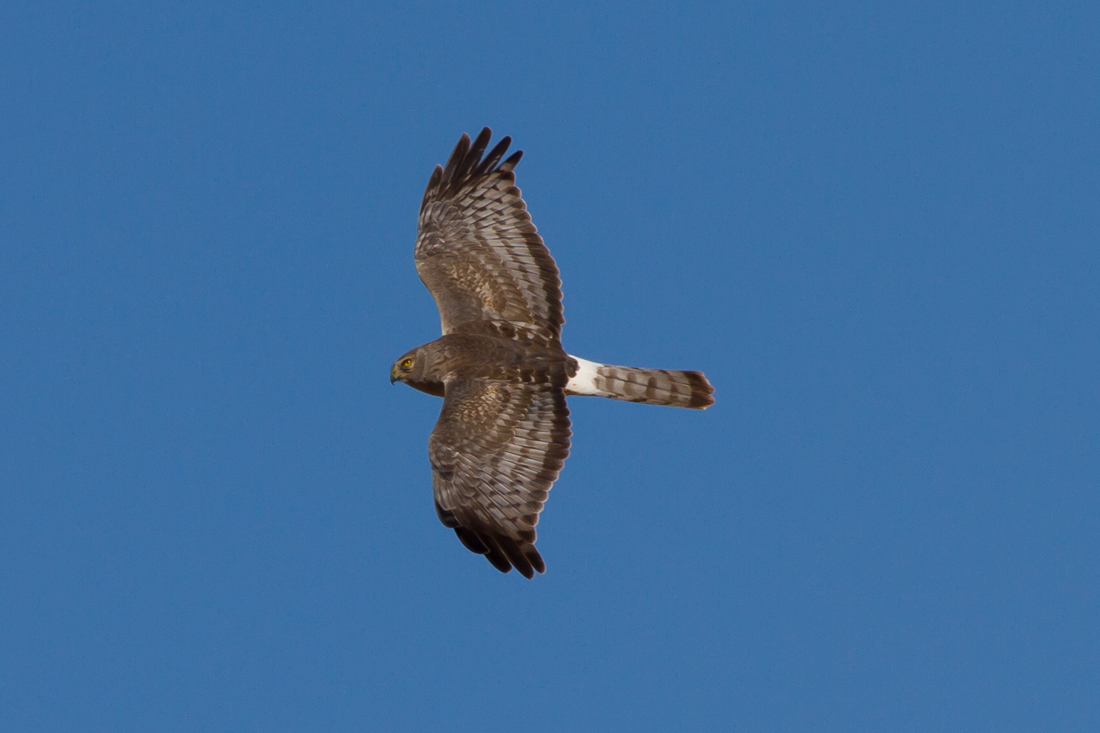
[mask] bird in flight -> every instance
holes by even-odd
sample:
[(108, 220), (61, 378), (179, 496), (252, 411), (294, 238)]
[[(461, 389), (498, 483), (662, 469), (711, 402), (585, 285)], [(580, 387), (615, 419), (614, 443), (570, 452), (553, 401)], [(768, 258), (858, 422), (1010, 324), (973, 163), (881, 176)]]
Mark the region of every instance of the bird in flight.
[(446, 165), (434, 168), (420, 206), (415, 253), (416, 270), (438, 305), (443, 337), (401, 355), (391, 368), (391, 383), (401, 381), (416, 389), (443, 398), (442, 411), (428, 442), (436, 512), (442, 523), (455, 531), (463, 545), (506, 574), (514, 567), (529, 580), (546, 566), (536, 547), (536, 522), (569, 451), (571, 430), (566, 396), (593, 395), (634, 402), (702, 409), (714, 403), (712, 386), (701, 372), (648, 369), (605, 365), (567, 354), (561, 343), (563, 319), (561, 283), (557, 266), (533, 223), (515, 181), (514, 169), (523, 151), (504, 157), (512, 139), (504, 137), (486, 154), (492, 131), (485, 127), (473, 142), (463, 133)]

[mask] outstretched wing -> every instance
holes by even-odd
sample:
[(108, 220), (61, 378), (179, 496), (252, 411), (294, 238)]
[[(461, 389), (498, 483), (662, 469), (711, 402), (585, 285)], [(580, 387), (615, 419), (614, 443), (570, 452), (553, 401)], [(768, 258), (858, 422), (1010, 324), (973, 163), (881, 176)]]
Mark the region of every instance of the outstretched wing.
[(463, 133), (445, 167), (437, 166), (428, 183), (420, 209), (415, 256), (417, 272), (436, 300), (444, 334), (460, 331), (508, 333), (518, 329), (545, 343), (559, 343), (563, 318), (561, 286), (558, 268), (533, 224), (515, 181), (514, 167), (520, 161), (521, 151), (500, 162), (512, 140), (506, 136), (482, 159), (492, 132), (485, 127), (473, 142)]
[(441, 414), (428, 443), (436, 510), (444, 525), (453, 528), (467, 549), (485, 556), (500, 572), (508, 572), (513, 566), (528, 579), (545, 571), (545, 564), (534, 546), (539, 513), (570, 449), (570, 420), (563, 389), (549, 384), (512, 383), (492, 379), (448, 382)]

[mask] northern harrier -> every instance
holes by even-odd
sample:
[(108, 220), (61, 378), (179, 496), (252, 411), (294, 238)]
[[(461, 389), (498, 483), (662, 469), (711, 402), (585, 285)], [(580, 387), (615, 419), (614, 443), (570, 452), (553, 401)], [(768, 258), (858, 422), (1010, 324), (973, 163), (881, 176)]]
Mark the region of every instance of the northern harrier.
[(703, 409), (714, 403), (713, 388), (701, 372), (656, 370), (604, 365), (566, 354), (560, 341), (563, 319), (560, 272), (532, 222), (513, 173), (522, 150), (501, 161), (511, 141), (506, 136), (483, 158), (492, 132), (486, 127), (473, 142), (463, 133), (445, 167), (437, 166), (430, 177), (420, 208), (415, 254), (416, 270), (434, 298), (440, 314), (443, 336), (400, 357), (391, 368), (391, 383), (399, 380), (421, 391), (444, 398), (441, 414), (428, 442), (436, 508), (439, 518), (474, 553), (482, 554), (502, 573), (514, 567), (528, 579), (546, 570), (535, 544), (538, 516), (569, 451), (571, 431), (566, 395), (594, 395), (633, 402)]

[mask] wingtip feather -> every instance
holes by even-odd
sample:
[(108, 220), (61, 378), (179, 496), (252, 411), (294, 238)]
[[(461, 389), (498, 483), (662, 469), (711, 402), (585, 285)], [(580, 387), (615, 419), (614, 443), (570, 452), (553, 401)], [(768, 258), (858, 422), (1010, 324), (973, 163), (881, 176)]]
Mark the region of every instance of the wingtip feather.
[(492, 130), (486, 125), (472, 142), (468, 133), (463, 133), (444, 166), (437, 166), (438, 175), (434, 172), (425, 193), (423, 206), (434, 191), (437, 197), (455, 193), (470, 181), (495, 172), (510, 173), (522, 157), (522, 151), (517, 151), (500, 163), (512, 141), (510, 136), (502, 137), (487, 155), (483, 155), (491, 140)]

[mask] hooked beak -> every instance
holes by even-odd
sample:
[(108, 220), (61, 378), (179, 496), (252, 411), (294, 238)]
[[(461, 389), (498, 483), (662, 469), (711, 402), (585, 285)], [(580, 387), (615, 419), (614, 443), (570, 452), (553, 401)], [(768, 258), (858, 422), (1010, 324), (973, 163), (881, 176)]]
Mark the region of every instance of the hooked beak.
[(396, 366), (391, 369), (390, 382), (392, 386), (398, 379), (396, 372)]

